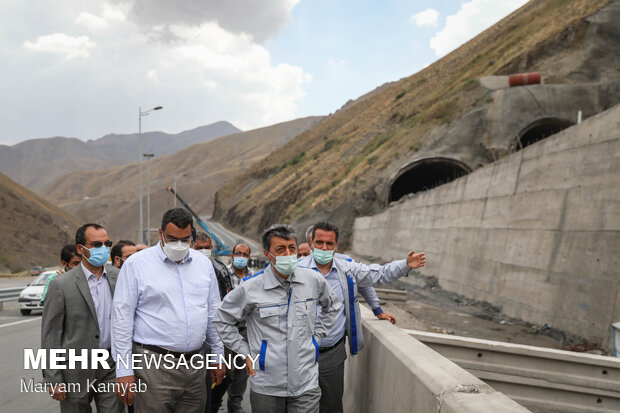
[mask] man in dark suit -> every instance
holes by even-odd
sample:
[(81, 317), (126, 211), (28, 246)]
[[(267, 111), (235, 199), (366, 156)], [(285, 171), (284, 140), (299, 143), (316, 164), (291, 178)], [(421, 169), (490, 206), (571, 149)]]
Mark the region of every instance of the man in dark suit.
[[(50, 283), (45, 302), (42, 320), (41, 337), (41, 349), (75, 349), (78, 356), (82, 350), (100, 349), (111, 350), (111, 319), (112, 299), (119, 270), (103, 267), (109, 257), (111, 242), (104, 228), (96, 224), (85, 224), (76, 231), (76, 251), (81, 257), (81, 264)], [(74, 369), (43, 369), (43, 377), (52, 398), (60, 401), (60, 412), (92, 412), (91, 403), (94, 398), (98, 412), (123, 412), (123, 406), (113, 391), (92, 391), (102, 384), (115, 383), (115, 364), (110, 356), (107, 361), (109, 370), (100, 365), (97, 369), (83, 368), (78, 361)]]

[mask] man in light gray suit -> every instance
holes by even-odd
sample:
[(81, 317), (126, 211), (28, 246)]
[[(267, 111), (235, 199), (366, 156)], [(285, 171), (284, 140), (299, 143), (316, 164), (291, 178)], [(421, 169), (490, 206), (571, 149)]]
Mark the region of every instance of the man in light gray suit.
[[(100, 349), (111, 350), (111, 317), (112, 299), (118, 274), (118, 269), (103, 267), (109, 257), (111, 242), (104, 228), (96, 224), (85, 224), (76, 231), (76, 249), (81, 258), (80, 265), (53, 280), (50, 285), (46, 296), (42, 320), (41, 337), (41, 349), (75, 349), (78, 356), (82, 350)], [(79, 361), (74, 369), (43, 369), (43, 377), (52, 398), (60, 402), (60, 412), (92, 412), (91, 403), (94, 398), (98, 412), (108, 413), (123, 412), (123, 405), (113, 392), (101, 392), (93, 391), (101, 383), (115, 383), (115, 365), (111, 355), (107, 361), (110, 368), (82, 369)], [(94, 382), (94, 386), (88, 385)]]

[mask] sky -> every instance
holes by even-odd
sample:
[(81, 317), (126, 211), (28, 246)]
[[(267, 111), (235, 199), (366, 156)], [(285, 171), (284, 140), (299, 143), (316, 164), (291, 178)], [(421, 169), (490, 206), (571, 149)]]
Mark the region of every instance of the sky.
[(443, 56), (526, 3), (522, 0), (219, 0), (27, 0), (0, 2), (0, 144), (11, 145), (29, 139), (58, 136), (75, 137), (83, 140), (96, 139), (108, 133), (137, 133), (140, 107), (143, 111), (161, 105), (164, 109), (142, 117), (142, 130), (175, 133), (223, 120), (247, 130), (307, 116), (332, 114), (350, 99), (354, 99), (385, 83), (412, 75)]

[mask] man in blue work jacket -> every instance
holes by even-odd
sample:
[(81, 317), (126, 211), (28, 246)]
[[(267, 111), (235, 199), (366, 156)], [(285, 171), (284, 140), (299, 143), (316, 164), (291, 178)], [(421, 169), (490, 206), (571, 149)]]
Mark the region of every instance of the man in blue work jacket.
[(320, 404), (321, 413), (337, 413), (343, 411), (342, 399), (344, 386), (344, 362), (346, 355), (344, 339), (348, 337), (350, 353), (354, 355), (363, 348), (362, 326), (358, 298), (358, 289), (368, 288), (377, 283), (388, 283), (408, 274), (409, 270), (419, 268), (425, 265), (425, 253), (416, 254), (414, 250), (408, 253), (406, 259), (394, 261), (382, 266), (375, 264), (370, 265), (339, 259), (334, 257), (338, 244), (339, 229), (335, 224), (328, 222), (320, 222), (313, 225), (312, 236), (313, 253), (299, 261), (299, 266), (311, 268), (325, 277), (343, 305), (338, 314), (335, 326), (320, 343), (319, 356), (319, 382), (322, 394)]
[[(237, 353), (251, 356), (246, 358), (247, 371), (250, 376), (251, 391), (250, 398), (253, 413), (318, 413), (321, 392), (319, 388), (317, 367), (319, 344), (332, 327), (342, 303), (334, 294), (324, 277), (312, 270), (298, 267), (296, 238), (292, 227), (285, 225), (275, 225), (263, 232), (262, 241), (265, 256), (269, 263), (265, 270), (245, 279), (242, 283), (225, 297), (213, 320), (225, 346)], [(247, 341), (239, 332), (238, 322), (245, 319), (247, 327)], [(258, 355), (258, 370), (254, 370), (251, 358)], [(317, 305), (322, 310), (317, 319)]]

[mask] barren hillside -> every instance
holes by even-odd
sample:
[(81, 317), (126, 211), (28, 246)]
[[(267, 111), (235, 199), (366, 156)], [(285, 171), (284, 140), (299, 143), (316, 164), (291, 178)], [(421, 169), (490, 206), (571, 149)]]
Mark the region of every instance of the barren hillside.
[(73, 242), (76, 230), (82, 223), (68, 213), (23, 187), (4, 175), (0, 173), (0, 224), (3, 229), (3, 235), (0, 239), (0, 272), (10, 271), (15, 272), (24, 270), (33, 265), (51, 266), (60, 264), (59, 256), (61, 248), (68, 242)]
[[(529, 71), (542, 71), (546, 82), (560, 84), (600, 82), (619, 77), (618, 69), (619, 41), (616, 24), (610, 16), (617, 14), (618, 3), (607, 0), (584, 1), (533, 0), (461, 47), (418, 73), (393, 83), (358, 101), (349, 103), (339, 111), (239, 176), (217, 192), (213, 217), (240, 232), (255, 236), (273, 222), (293, 223), (299, 230), (318, 219), (330, 219), (340, 224), (343, 230), (343, 243), (346, 247), (354, 219), (358, 216), (374, 213), (385, 206), (384, 185), (409, 159), (443, 145), (442, 140), (451, 126), (465, 114), (483, 108), (488, 112), (493, 112), (493, 96), (476, 81), (479, 77)], [(463, 141), (450, 142), (452, 146), (465, 145), (474, 153), (477, 163), (474, 168), (493, 161), (497, 157), (489, 144), (493, 136), (465, 136)], [(598, 107), (604, 108), (614, 102), (597, 102)], [(482, 125), (480, 133), (490, 130)]]
[[(157, 228), (164, 210), (173, 206), (173, 197), (165, 188), (173, 185), (176, 175), (178, 193), (200, 214), (211, 215), (215, 191), (226, 184), (229, 180), (309, 128), (318, 124), (323, 117), (308, 117), (278, 124), (272, 126), (225, 136), (206, 143), (193, 145), (172, 155), (153, 158), (151, 162), (151, 228)], [(42, 195), (83, 219), (96, 221), (105, 225), (114, 240), (125, 238), (136, 240), (139, 232), (138, 205), (139, 171), (136, 164), (101, 170), (83, 171), (62, 176), (43, 189)], [(146, 227), (146, 196), (147, 170), (144, 162), (144, 202)]]

